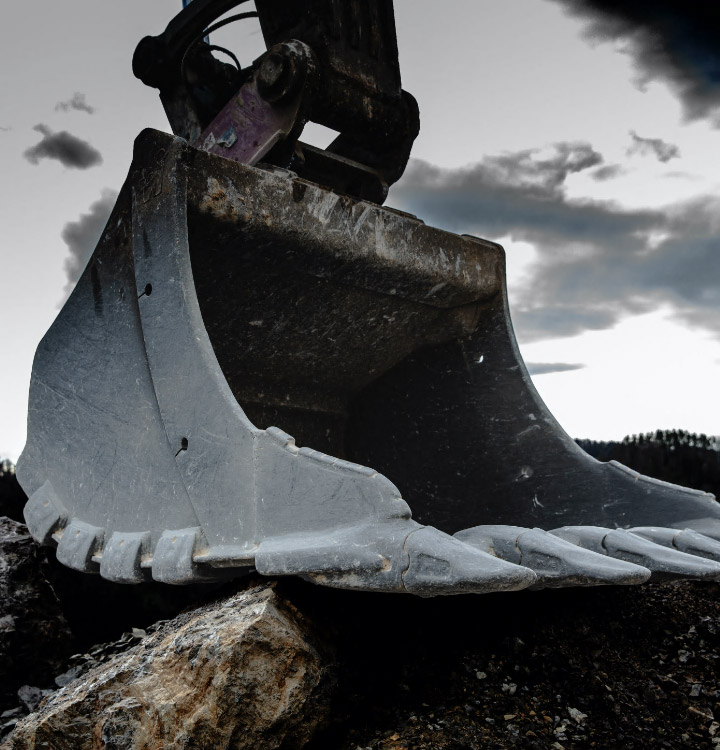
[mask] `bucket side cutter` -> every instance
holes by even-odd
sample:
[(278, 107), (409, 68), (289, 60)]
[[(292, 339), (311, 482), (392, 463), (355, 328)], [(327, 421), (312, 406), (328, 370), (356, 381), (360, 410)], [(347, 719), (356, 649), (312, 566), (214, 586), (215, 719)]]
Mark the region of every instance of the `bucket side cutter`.
[[(417, 128), (417, 107), (400, 86), (391, 3), (317, 0), (289, 4), (258, 0), (257, 6), (269, 51), (246, 70), (227, 69), (200, 40), (218, 15), (241, 3), (236, 0), (195, 0), (158, 36), (141, 41), (133, 63), (138, 76), (158, 87), (176, 136), (146, 130), (138, 137), (129, 174), (100, 242), (78, 285), (37, 350), (31, 383), (28, 440), (16, 471), (27, 493), (26, 521), (37, 541), (57, 545), (57, 558), (70, 567), (129, 584), (149, 578), (179, 584), (237, 574), (253, 567), (265, 575), (299, 575), (329, 586), (430, 595), (603, 584), (636, 584), (651, 579), (720, 579), (720, 507), (711, 496), (649, 479), (616, 464), (595, 462), (561, 430), (534, 390), (515, 343), (508, 310), (502, 247), (488, 241), (433, 229), (410, 215), (381, 207), (388, 186), (402, 174)], [(326, 152), (297, 141), (307, 119), (335, 126), (341, 133)]]

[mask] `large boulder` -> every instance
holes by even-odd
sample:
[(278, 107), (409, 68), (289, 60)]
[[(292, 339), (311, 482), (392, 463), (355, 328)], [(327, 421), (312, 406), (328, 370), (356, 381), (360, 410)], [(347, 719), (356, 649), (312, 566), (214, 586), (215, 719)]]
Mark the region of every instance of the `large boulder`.
[(61, 671), (67, 657), (73, 650), (73, 639), (54, 591), (46, 578), (47, 566), (44, 551), (37, 546), (24, 525), (5, 517), (0, 517), (0, 706), (17, 705), (17, 690), (24, 685), (52, 686), (54, 675)]
[(312, 626), (290, 603), (277, 594), (273, 583), (255, 585), (230, 597), (183, 614), (161, 626), (157, 632), (48, 697), (38, 711), (21, 721), (1, 749), (22, 750), (49, 748), (56, 750), (111, 749), (120, 750), (191, 747), (195, 748), (268, 750), (282, 746), (283, 750), (302, 747), (326, 716), (332, 678), (331, 661), (321, 654)]

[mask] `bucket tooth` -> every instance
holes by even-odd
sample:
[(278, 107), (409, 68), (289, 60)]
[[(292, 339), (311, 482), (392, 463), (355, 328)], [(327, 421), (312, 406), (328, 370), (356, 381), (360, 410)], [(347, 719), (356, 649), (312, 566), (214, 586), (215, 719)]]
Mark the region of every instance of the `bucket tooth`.
[(720, 541), (720, 518), (710, 516), (703, 518), (695, 518), (670, 524), (672, 528), (683, 530), (690, 530), (699, 533), (716, 541)]
[(349, 526), (324, 533), (285, 535), (261, 543), (255, 557), (257, 571), (264, 575), (298, 575), (316, 583), (339, 588), (384, 592), (406, 592), (422, 596), (429, 596), (525, 589), (537, 579), (532, 572), (520, 566), (507, 564), (483, 554), (437, 530), (408, 521), (391, 521), (364, 525)]
[(53, 536), (66, 525), (68, 517), (67, 511), (55, 492), (50, 481), (46, 480), (38, 489), (31, 493), (23, 510), (26, 523), (30, 532), (37, 542), (44, 545), (51, 545), (53, 541)]
[(404, 586), (409, 592), (425, 596), (467, 593), (484, 593), (520, 590), (537, 583), (537, 575), (526, 567), (501, 560), (430, 527), (422, 527), (408, 537), (405, 545), (409, 555), (409, 566), (404, 575)]
[(63, 530), (62, 535), (59, 540), (56, 554), (59, 561), (68, 567), (84, 572), (99, 572), (97, 563), (92, 560), (102, 547), (105, 532), (103, 528), (93, 526), (74, 518)]
[(208, 548), (200, 527), (193, 528), (163, 531), (154, 549), (151, 568), (153, 580), (176, 585), (195, 583), (199, 580), (218, 580), (224, 578), (222, 571), (214, 570), (210, 566), (200, 564), (196, 561), (196, 557)]
[(611, 558), (583, 548), (564, 540), (538, 528), (528, 529), (523, 527), (490, 525), (471, 528), (455, 533), (455, 538), (490, 554), (533, 570), (537, 576), (537, 581), (533, 588), (557, 588), (574, 586), (623, 585), (641, 584), (649, 579), (651, 574), (647, 568), (633, 563)]
[(113, 532), (103, 549), (100, 561), (100, 573), (103, 578), (118, 583), (139, 583), (149, 579), (149, 572), (143, 563), (149, 558), (151, 547), (151, 536), (150, 531), (144, 532)]
[(658, 527), (637, 527), (629, 530), (633, 533), (663, 546), (676, 549), (682, 552), (720, 562), (720, 542), (690, 529), (681, 530)]
[(555, 529), (552, 534), (587, 549), (648, 568), (652, 572), (651, 580), (655, 581), (689, 579), (704, 580), (720, 580), (720, 564), (713, 561), (658, 544), (624, 529), (610, 529), (587, 526), (575, 526)]

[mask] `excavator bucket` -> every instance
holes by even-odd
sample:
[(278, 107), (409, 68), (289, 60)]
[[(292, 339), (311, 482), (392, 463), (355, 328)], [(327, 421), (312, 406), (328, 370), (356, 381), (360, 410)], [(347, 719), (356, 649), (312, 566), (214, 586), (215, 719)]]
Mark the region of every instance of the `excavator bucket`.
[[(321, 585), (431, 595), (685, 579), (720, 579), (720, 507), (711, 495), (648, 479), (618, 464), (595, 462), (563, 432), (534, 390), (516, 345), (508, 312), (503, 251), (496, 243), (430, 228), (416, 217), (380, 206), (388, 185), (401, 175), (417, 130), (415, 101), (399, 88), (399, 76), (349, 72), (337, 63), (348, 53), (331, 33), (339, 14), (369, 6), (375, 62), (388, 51), (391, 74), (397, 61), (390, 1), (337, 5), (327, 0), (290, 4), (256, 1), (269, 52), (236, 77), (201, 55), (211, 21), (238, 1), (194, 0), (160, 37), (145, 38), (136, 52), (135, 70), (158, 85), (177, 137), (146, 129), (138, 137), (129, 174), (97, 248), (80, 281), (37, 350), (31, 383), (27, 443), (16, 472), (29, 497), (24, 517), (38, 542), (57, 545), (57, 558), (70, 567), (127, 584), (153, 579), (180, 584), (233, 576), (253, 568), (265, 576), (300, 575)], [(342, 126), (337, 141), (324, 152), (296, 141), (306, 118)], [(195, 95), (190, 82), (206, 71), (223, 86)], [(354, 89), (370, 81), (365, 98), (378, 95), (378, 106), (363, 111)], [(207, 105), (228, 87), (239, 87), (227, 104)], [(200, 60), (191, 76), (185, 60), (198, 44)], [(334, 91), (345, 120), (323, 98)]]

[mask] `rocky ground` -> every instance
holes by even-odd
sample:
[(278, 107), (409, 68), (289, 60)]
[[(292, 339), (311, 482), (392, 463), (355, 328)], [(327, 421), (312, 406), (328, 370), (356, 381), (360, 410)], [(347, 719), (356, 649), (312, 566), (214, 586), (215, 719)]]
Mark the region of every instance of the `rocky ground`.
[[(453, 750), (507, 748), (709, 748), (720, 743), (720, 692), (718, 682), (718, 655), (720, 651), (720, 586), (713, 584), (676, 583), (640, 587), (532, 592), (440, 601), (377, 603), (374, 614), (356, 612), (343, 625), (340, 654), (341, 685), (332, 714), (334, 722), (312, 748), (410, 750), (425, 748)], [(345, 613), (360, 606), (347, 600), (342, 608)]]
[[(270, 747), (340, 750), (380, 750), (522, 748), (710, 748), (720, 744), (720, 693), (717, 664), (720, 651), (720, 585), (685, 582), (622, 588), (574, 589), (423, 600), (414, 597), (334, 591), (287, 578), (273, 588), (279, 607), (321, 649), (315, 651), (324, 687), (307, 718)], [(45, 700), (35, 718), (56, 709), (69, 695), (88, 695), (87, 684), (100, 684), (110, 674), (129, 674), (124, 660), (158, 652), (160, 640), (187, 626), (200, 597), (212, 608), (241, 595), (244, 588), (266, 584), (259, 578), (235, 582), (211, 591), (185, 591), (165, 597), (165, 588), (122, 587), (123, 598), (98, 579), (57, 570), (51, 558), (40, 565), (58, 595), (59, 618), (53, 631), (64, 645), (51, 658), (40, 650), (24, 659), (37, 662), (24, 670), (7, 672), (9, 661), (2, 663), (2, 731), (10, 747), (42, 746), (12, 743), (15, 723)], [(0, 632), (0, 648), (22, 633), (26, 610), (14, 609), (17, 633)], [(177, 620), (157, 624), (158, 617), (171, 618), (190, 603), (190, 609)], [(196, 674), (197, 651), (193, 645), (190, 671)], [(229, 739), (230, 744), (208, 747), (245, 747)], [(87, 594), (88, 579), (97, 593)], [(169, 747), (138, 744), (131, 747)]]

